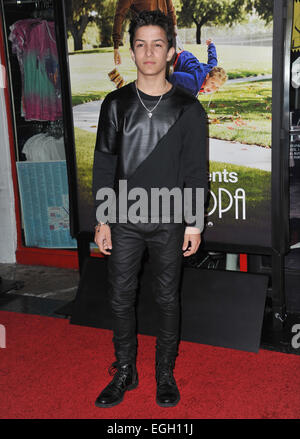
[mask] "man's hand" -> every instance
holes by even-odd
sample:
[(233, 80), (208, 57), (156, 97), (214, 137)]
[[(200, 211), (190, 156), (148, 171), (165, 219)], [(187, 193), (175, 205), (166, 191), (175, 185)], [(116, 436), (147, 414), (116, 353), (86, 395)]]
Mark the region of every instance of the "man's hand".
[(212, 43), (212, 39), (208, 39), (207, 38), (206, 43), (208, 46)]
[[(182, 248), (182, 249), (184, 252), (183, 256), (186, 257), (191, 255), (197, 252), (198, 249), (201, 242), (201, 234), (189, 234), (185, 233), (184, 236), (184, 242)], [(191, 243), (190, 247), (187, 246), (189, 246), (189, 242)]]
[(105, 224), (104, 225), (98, 226), (96, 227), (94, 241), (97, 245), (101, 253), (106, 254), (104, 255), (109, 255), (112, 253), (109, 251), (107, 251), (112, 249), (111, 235), (111, 231), (109, 225)]
[(121, 57), (119, 49), (114, 49), (114, 61), (115, 65), (117, 65), (121, 64)]

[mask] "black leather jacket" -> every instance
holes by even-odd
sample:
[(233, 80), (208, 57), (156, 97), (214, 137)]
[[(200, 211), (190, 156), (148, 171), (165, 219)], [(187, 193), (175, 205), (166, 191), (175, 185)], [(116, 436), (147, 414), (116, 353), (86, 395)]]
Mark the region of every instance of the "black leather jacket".
[[(161, 100), (153, 111), (153, 116), (149, 118), (148, 113), (138, 97), (134, 81), (125, 86), (108, 94), (102, 104), (100, 113), (94, 158), (93, 179), (93, 186), (94, 200), (98, 189), (105, 187), (113, 187), (118, 193), (118, 180), (127, 180), (129, 190), (136, 187), (144, 188), (148, 191), (152, 188), (161, 188), (165, 187), (171, 189), (177, 187), (203, 188), (207, 193), (207, 153), (206, 144), (207, 140), (206, 115), (198, 99), (180, 87), (174, 85), (171, 90), (163, 95)], [(139, 91), (140, 96), (145, 106), (150, 110), (158, 103), (159, 96), (151, 96)], [(95, 207), (99, 204), (96, 200)]]
[[(162, 139), (190, 105), (194, 104), (198, 100), (181, 88), (174, 87), (164, 95), (160, 102), (153, 112), (152, 118), (149, 118), (146, 110), (141, 103), (136, 92), (135, 83), (132, 82), (122, 88), (111, 93), (107, 96), (102, 105), (100, 114), (96, 144), (96, 150), (105, 153), (118, 154), (118, 179), (129, 179), (141, 163), (147, 158)], [(159, 96), (154, 98), (139, 91), (140, 96), (147, 108), (152, 109), (159, 99)]]

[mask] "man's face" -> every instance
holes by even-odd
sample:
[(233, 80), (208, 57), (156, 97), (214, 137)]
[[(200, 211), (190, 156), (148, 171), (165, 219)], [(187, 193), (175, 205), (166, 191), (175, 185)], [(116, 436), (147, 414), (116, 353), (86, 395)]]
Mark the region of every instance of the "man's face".
[(139, 72), (146, 76), (155, 76), (166, 70), (166, 62), (171, 60), (174, 54), (175, 50), (173, 47), (168, 50), (168, 43), (165, 31), (159, 26), (147, 25), (149, 26), (143, 26), (137, 29), (134, 40), (133, 45), (134, 50), (130, 49), (131, 56), (136, 65)]
[(211, 78), (209, 75), (209, 73), (206, 78), (206, 81), (204, 85), (203, 86), (204, 93), (212, 93), (216, 92), (220, 88), (222, 84), (220, 80), (219, 79), (212, 76)]

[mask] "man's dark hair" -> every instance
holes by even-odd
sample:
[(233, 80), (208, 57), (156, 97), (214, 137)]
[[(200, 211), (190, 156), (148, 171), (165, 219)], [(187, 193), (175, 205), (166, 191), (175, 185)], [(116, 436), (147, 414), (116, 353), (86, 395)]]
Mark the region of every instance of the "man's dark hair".
[(142, 11), (135, 17), (131, 20), (129, 30), (130, 40), (130, 44), (132, 51), (134, 47), (134, 39), (137, 29), (143, 26), (153, 25), (154, 26), (160, 26), (166, 33), (168, 44), (168, 50), (173, 46), (175, 46), (174, 37), (174, 27), (172, 19), (164, 14), (159, 10), (149, 11), (146, 10)]

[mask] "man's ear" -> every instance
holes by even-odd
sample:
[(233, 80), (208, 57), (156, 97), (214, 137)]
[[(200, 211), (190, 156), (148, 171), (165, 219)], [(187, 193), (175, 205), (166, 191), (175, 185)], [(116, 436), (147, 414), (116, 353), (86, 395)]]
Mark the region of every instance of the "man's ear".
[(171, 60), (173, 57), (175, 53), (175, 48), (173, 47), (171, 47), (168, 52), (167, 55), (167, 62), (171, 61)]
[(135, 61), (135, 56), (134, 52), (131, 48), (129, 49), (131, 57), (134, 63)]

